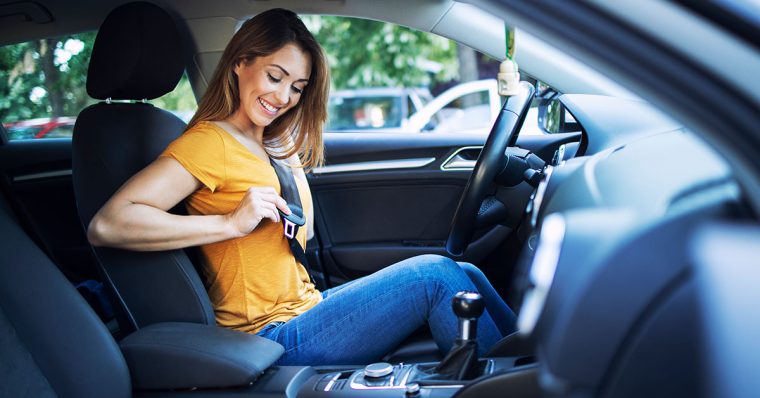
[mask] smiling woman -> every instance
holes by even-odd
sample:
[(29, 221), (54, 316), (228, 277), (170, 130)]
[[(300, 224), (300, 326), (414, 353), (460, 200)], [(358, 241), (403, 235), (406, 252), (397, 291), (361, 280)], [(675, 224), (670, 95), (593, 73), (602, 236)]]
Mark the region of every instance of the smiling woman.
[[(361, 363), (379, 359), (427, 322), (441, 351), (446, 352), (455, 340), (457, 322), (450, 310), (450, 297), (462, 290), (483, 292), (488, 310), (478, 323), (481, 354), (514, 329), (514, 315), (477, 268), (439, 256), (419, 256), (398, 263), (366, 277), (320, 292), (308, 273), (298, 251), (305, 251), (307, 237), (314, 227), (312, 197), (303, 169), (322, 163), (322, 126), (326, 118), (328, 83), (327, 64), (321, 49), (295, 13), (287, 10), (275, 9), (263, 12), (245, 23), (229, 42), (196, 114), (183, 134), (169, 145), (158, 159), (134, 176), (102, 207), (89, 224), (89, 240), (95, 245), (150, 251), (200, 246), (209, 297), (214, 308), (217, 325), (258, 335), (281, 343), (286, 350), (279, 363), (285, 365), (324, 365), (340, 363)], [(280, 220), (291, 214), (291, 209), (281, 196), (285, 188), (275, 168), (291, 169), (306, 222), (291, 242), (284, 236)], [(167, 212), (184, 199), (190, 216), (180, 216)], [(364, 344), (364, 338), (372, 332), (376, 336), (372, 345)], [(388, 319), (407, 319), (393, 324)]]
[[(268, 56), (261, 56), (251, 60), (244, 60), (235, 66), (234, 71), (237, 76), (240, 102), (239, 108), (228, 120), (235, 128), (233, 134), (251, 150), (264, 159), (268, 157), (263, 148), (255, 143), (264, 141), (264, 130), (280, 116), (284, 115), (297, 105), (305, 87), (308, 83), (311, 70), (311, 60), (310, 56), (294, 44), (287, 44), (278, 51)], [(256, 130), (256, 142), (252, 142), (248, 142), (247, 135), (242, 133), (252, 129)], [(276, 136), (267, 138), (277, 140)]]
[[(253, 128), (253, 122), (260, 122), (256, 135), (260, 138), (260, 144), (273, 148), (278, 147), (282, 154), (274, 156), (279, 159), (289, 158), (298, 152), (305, 167), (315, 167), (323, 162), (321, 137), (322, 125), (328, 116), (321, 98), (326, 97), (329, 89), (329, 72), (320, 47), (308, 31), (298, 32), (281, 20), (282, 25), (270, 24), (258, 29), (251, 28), (260, 17), (247, 21), (230, 41), (214, 74), (197, 112), (189, 123), (189, 127), (202, 120), (223, 120), (232, 117), (233, 126), (244, 132)], [(311, 85), (302, 98), (302, 92), (307, 84)], [(302, 104), (291, 112), (286, 112), (300, 102)], [(266, 112), (262, 121), (256, 114)], [(279, 106), (286, 109), (271, 113)], [(298, 42), (299, 46), (289, 44)]]

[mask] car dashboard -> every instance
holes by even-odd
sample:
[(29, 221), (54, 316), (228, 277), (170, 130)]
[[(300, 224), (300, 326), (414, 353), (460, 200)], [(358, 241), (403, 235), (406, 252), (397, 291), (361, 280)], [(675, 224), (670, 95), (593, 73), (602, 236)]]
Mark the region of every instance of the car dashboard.
[(697, 283), (700, 237), (712, 224), (748, 216), (741, 202), (741, 192), (726, 162), (694, 135), (639, 101), (607, 99), (595, 96), (563, 96), (562, 102), (583, 127), (586, 153), (547, 167), (523, 221), (524, 246), (515, 286), (521, 298), (518, 329), (535, 343), (542, 391), (562, 395), (601, 396), (699, 395), (699, 385), (692, 380), (702, 371), (699, 354), (701, 321), (698, 315), (702, 296)]

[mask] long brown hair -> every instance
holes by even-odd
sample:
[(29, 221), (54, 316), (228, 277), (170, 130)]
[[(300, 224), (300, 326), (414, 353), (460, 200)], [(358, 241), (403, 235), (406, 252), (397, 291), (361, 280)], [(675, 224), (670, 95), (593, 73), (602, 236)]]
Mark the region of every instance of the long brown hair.
[(294, 44), (311, 57), (311, 75), (298, 104), (276, 119), (264, 131), (264, 143), (273, 158), (282, 159), (298, 154), (304, 167), (308, 169), (322, 165), (324, 161), (324, 155), (322, 135), (323, 125), (327, 118), (327, 101), (329, 93), (329, 69), (321, 47), (297, 15), (291, 11), (277, 8), (263, 12), (246, 21), (234, 35), (226, 47), (207, 89), (200, 102), (198, 109), (188, 125), (187, 130), (202, 121), (217, 121), (227, 119), (240, 107), (237, 76), (234, 72), (235, 66), (242, 62), (251, 62), (257, 57), (271, 55), (288, 44)]

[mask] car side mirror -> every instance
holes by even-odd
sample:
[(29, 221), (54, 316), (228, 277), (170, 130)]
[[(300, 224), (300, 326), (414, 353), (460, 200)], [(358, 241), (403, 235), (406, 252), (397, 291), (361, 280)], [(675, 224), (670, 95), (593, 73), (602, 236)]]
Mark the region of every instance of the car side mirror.
[(560, 94), (550, 88), (545, 90), (536, 96), (538, 103), (538, 125), (544, 133), (552, 134), (580, 131), (580, 126), (559, 99)]

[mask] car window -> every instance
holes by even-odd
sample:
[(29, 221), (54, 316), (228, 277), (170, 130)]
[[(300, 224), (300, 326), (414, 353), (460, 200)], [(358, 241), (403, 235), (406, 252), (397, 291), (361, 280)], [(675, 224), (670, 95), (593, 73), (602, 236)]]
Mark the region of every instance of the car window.
[(473, 130), (488, 130), (500, 110), (501, 100), (497, 92), (496, 82), (488, 79), (488, 87), (478, 87), (468, 88), (466, 84), (460, 84), (455, 89), (465, 88), (445, 99), (447, 102), (443, 103), (436, 109), (423, 129), (427, 131), (447, 133), (472, 131)]
[(402, 115), (404, 113), (402, 96), (355, 95), (349, 91), (332, 96), (329, 100), (329, 128), (336, 131), (345, 130), (377, 129), (384, 128), (400, 128)]
[[(97, 101), (86, 94), (86, 79), (88, 67), (96, 32), (86, 32), (78, 34), (49, 38), (14, 44), (0, 47), (0, 120), (5, 128), (8, 140), (26, 140), (50, 138), (71, 138), (78, 112)], [(185, 75), (173, 92), (155, 100), (149, 101), (155, 105), (173, 112), (187, 122), (197, 107), (187, 77)]]
[[(500, 62), (453, 41), (434, 34), (418, 31), (394, 24), (348, 17), (304, 15), (303, 20), (325, 50), (331, 69), (332, 89), (326, 130), (337, 132), (364, 131), (380, 131), (406, 133), (440, 132), (470, 134), (474, 132), (487, 132), (496, 116), (501, 103), (496, 91), (496, 76)], [(461, 92), (464, 85), (470, 90), (441, 104), (441, 95), (448, 97), (452, 91)], [(477, 88), (471, 89), (472, 82), (481, 82)]]
[(86, 94), (86, 73), (94, 39), (95, 31), (80, 34), (37, 40), (0, 47), (0, 117), (10, 140), (47, 138), (54, 137), (70, 137), (76, 114), (83, 108), (93, 102)]

